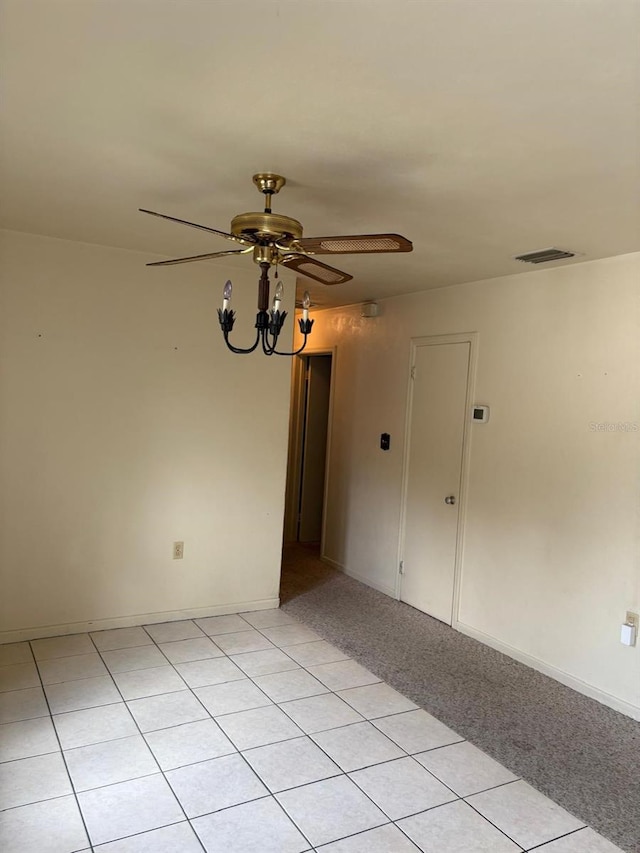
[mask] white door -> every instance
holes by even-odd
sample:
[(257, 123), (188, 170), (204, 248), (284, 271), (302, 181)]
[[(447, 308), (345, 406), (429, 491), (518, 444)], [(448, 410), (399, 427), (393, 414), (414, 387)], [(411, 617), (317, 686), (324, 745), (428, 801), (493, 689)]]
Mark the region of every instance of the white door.
[(413, 369), (411, 418), (409, 434), (402, 577), (400, 596), (402, 600), (448, 624), (452, 622), (453, 597), (465, 415), (470, 353), (470, 342), (416, 345)]

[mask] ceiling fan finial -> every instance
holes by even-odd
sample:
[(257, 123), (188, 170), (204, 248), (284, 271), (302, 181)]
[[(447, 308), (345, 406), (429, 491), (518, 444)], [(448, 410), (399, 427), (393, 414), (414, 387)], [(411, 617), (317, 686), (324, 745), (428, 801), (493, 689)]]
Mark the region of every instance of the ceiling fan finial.
[(286, 184), (286, 179), (282, 176), (268, 172), (263, 173), (258, 173), (253, 176), (253, 182), (265, 196), (265, 203), (264, 214), (271, 214), (272, 210), (272, 196), (278, 193), (281, 188)]
[(269, 172), (262, 173), (258, 173), (253, 176), (253, 181), (254, 183), (262, 193), (272, 195), (277, 194), (286, 183), (286, 178), (277, 174)]

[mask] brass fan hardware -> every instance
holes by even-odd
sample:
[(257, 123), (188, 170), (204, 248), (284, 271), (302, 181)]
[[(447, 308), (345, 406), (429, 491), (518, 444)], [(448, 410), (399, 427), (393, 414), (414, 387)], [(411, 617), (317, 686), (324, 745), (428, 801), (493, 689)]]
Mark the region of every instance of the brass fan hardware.
[(269, 197), (269, 202), (266, 206), (270, 207), (271, 196), (278, 193), (282, 187), (286, 184), (286, 178), (276, 174), (267, 172), (265, 173), (258, 173), (253, 176), (253, 182), (261, 192)]
[(198, 255), (153, 262), (146, 266), (166, 266), (213, 259), (219, 257), (252, 253), (254, 261), (261, 269), (256, 327), (258, 331), (255, 343), (247, 349), (234, 348), (228, 341), (228, 335), (233, 327), (235, 312), (228, 309), (232, 285), (226, 286), (223, 308), (219, 313), (220, 323), (227, 346), (234, 352), (253, 352), (261, 342), (266, 355), (277, 354), (292, 355), (303, 350), (313, 322), (308, 319), (308, 303), (299, 322), (304, 341), (302, 347), (294, 353), (281, 353), (276, 351), (277, 341), (286, 313), (278, 311), (283, 289), (277, 288), (273, 308), (269, 310), (269, 269), (280, 264), (306, 277), (326, 285), (342, 284), (352, 279), (351, 275), (315, 259), (315, 255), (342, 254), (400, 253), (413, 251), (412, 243), (397, 233), (303, 238), (303, 225), (296, 219), (272, 212), (272, 200), (286, 184), (286, 177), (270, 172), (264, 172), (253, 175), (253, 182), (264, 197), (264, 211), (239, 214), (232, 219), (229, 232), (219, 230), (146, 209), (139, 208), (140, 212), (198, 229), (224, 238), (243, 247)]
[(395, 233), (342, 236), (314, 237), (303, 238), (303, 226), (298, 220), (272, 211), (272, 200), (286, 184), (286, 177), (270, 172), (262, 172), (253, 175), (253, 182), (266, 201), (263, 212), (251, 212), (239, 214), (233, 218), (228, 232), (216, 229), (145, 209), (141, 212), (214, 234), (239, 244), (242, 248), (150, 263), (149, 266), (164, 266), (252, 252), (254, 262), (259, 265), (267, 262), (272, 266), (282, 264), (309, 278), (327, 285), (340, 284), (353, 279), (349, 274), (312, 260), (309, 256), (339, 254), (399, 253), (412, 251), (412, 242)]

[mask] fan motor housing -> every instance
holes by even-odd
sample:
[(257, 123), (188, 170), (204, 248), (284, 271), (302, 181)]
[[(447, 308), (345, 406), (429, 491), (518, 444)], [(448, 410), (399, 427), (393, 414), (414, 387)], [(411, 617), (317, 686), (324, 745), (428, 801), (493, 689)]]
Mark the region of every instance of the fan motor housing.
[(300, 222), (292, 218), (279, 214), (259, 212), (249, 212), (234, 217), (231, 223), (230, 231), (236, 237), (248, 236), (271, 242), (276, 242), (285, 238), (298, 239), (302, 237), (303, 228)]

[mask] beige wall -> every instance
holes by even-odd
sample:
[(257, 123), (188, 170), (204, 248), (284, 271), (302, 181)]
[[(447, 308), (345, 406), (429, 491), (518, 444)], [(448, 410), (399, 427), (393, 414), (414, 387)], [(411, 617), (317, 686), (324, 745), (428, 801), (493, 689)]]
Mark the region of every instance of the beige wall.
[[(252, 335), (258, 270), (248, 260), (246, 272), (203, 263), (151, 271), (143, 254), (4, 231), (1, 237), (0, 370), (0, 640), (47, 634), (50, 626), (81, 628), (85, 623), (134, 624), (141, 615), (148, 619), (175, 618), (183, 613), (228, 612), (245, 607), (274, 606), (278, 596), (285, 474), (290, 360), (230, 354), (224, 347), (215, 314), (225, 277), (233, 277), (240, 343)], [(172, 560), (172, 541), (185, 540), (184, 560)], [(290, 279), (285, 307), (292, 308), (293, 283)]]
[[(544, 270), (384, 300), (378, 319), (361, 319), (359, 306), (319, 313), (314, 328), (314, 347), (337, 346), (336, 377), (325, 556), (367, 582), (391, 594), (396, 585), (410, 338), (461, 332), (478, 332), (478, 357), (474, 401), (491, 405), (491, 422), (486, 425), (472, 425), (458, 627), (631, 714), (640, 715), (640, 647), (623, 647), (618, 640), (626, 610), (640, 610), (640, 431), (592, 431), (590, 423), (640, 423), (640, 254)], [(392, 434), (392, 451), (383, 454), (378, 448), (380, 432)]]

